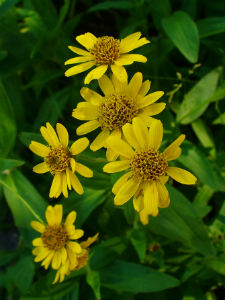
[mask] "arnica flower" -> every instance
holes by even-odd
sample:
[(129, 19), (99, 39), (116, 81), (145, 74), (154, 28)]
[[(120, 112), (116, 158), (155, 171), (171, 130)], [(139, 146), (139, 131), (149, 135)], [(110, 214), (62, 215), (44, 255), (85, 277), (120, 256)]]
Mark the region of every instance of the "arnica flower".
[(45, 225), (37, 221), (32, 221), (31, 224), (32, 228), (41, 233), (41, 237), (34, 239), (32, 243), (35, 247), (32, 252), (35, 256), (34, 261), (37, 262), (43, 261), (41, 265), (46, 269), (48, 268), (51, 263), (52, 268), (56, 270), (65, 265), (69, 261), (71, 268), (75, 268), (78, 264), (78, 257), (82, 252), (82, 247), (78, 242), (74, 241), (82, 237), (84, 233), (82, 229), (75, 229), (74, 223), (76, 218), (76, 212), (74, 211), (70, 212), (66, 218), (64, 225), (62, 225), (63, 209), (62, 205), (57, 205), (53, 206), (48, 206), (45, 213), (47, 224)]
[(70, 271), (75, 271), (79, 270), (87, 265), (88, 261), (89, 253), (89, 246), (93, 243), (95, 242), (98, 237), (99, 233), (98, 232), (95, 236), (91, 237), (90, 237), (85, 241), (81, 242), (80, 245), (82, 249), (82, 251), (81, 253), (77, 255), (78, 264), (74, 267), (71, 265), (69, 260), (67, 260), (67, 262), (58, 269), (54, 280), (53, 283), (54, 284), (59, 281), (61, 282), (64, 280), (65, 276), (70, 274), (72, 272)]
[(74, 173), (75, 171), (81, 175), (85, 177), (93, 177), (93, 172), (89, 168), (77, 162), (72, 156), (76, 155), (80, 153), (86, 149), (89, 144), (89, 140), (87, 138), (83, 138), (79, 139), (72, 144), (68, 149), (69, 137), (68, 133), (66, 129), (62, 124), (58, 123), (57, 122), (56, 127), (57, 135), (50, 123), (46, 123), (46, 127), (42, 126), (40, 129), (41, 134), (48, 144), (49, 146), (44, 145), (38, 142), (32, 141), (29, 147), (31, 151), (40, 156), (44, 158), (44, 162), (40, 163), (33, 168), (33, 172), (41, 174), (43, 173), (50, 172), (54, 176), (50, 190), (49, 196), (50, 198), (55, 197), (55, 198), (59, 197), (62, 192), (64, 197), (68, 198), (68, 189), (71, 190), (71, 186), (79, 194), (84, 193), (83, 188), (78, 178)]
[(129, 52), (146, 44), (150, 42), (145, 38), (140, 38), (142, 33), (138, 32), (134, 33), (121, 40), (115, 38), (110, 36), (103, 36), (98, 38), (89, 32), (78, 36), (77, 35), (76, 40), (87, 49), (85, 50), (72, 46), (68, 48), (80, 56), (70, 59), (65, 62), (65, 65), (74, 64), (79, 64), (72, 67), (65, 72), (65, 76), (69, 77), (70, 76), (83, 72), (95, 66), (96, 66), (93, 70), (89, 72), (84, 81), (85, 84), (89, 84), (93, 79), (97, 79), (101, 78), (103, 74), (107, 71), (109, 65), (113, 73), (118, 79), (123, 82), (127, 80), (127, 72), (123, 66), (132, 64), (134, 61), (146, 63), (147, 59), (145, 56), (138, 54), (128, 54)]
[(180, 156), (181, 152), (180, 144), (185, 140), (185, 135), (181, 135), (169, 146), (161, 154), (158, 150), (161, 144), (163, 136), (163, 127), (161, 121), (156, 120), (151, 124), (149, 131), (140, 118), (134, 118), (133, 123), (123, 126), (123, 132), (126, 142), (118, 137), (109, 137), (108, 142), (109, 146), (121, 156), (120, 161), (110, 162), (104, 166), (104, 171), (108, 173), (121, 172), (119, 171), (128, 170), (114, 185), (112, 191), (115, 195), (114, 201), (115, 205), (122, 205), (133, 197), (133, 204), (135, 209), (140, 213), (140, 217), (143, 224), (148, 224), (148, 215), (158, 216), (158, 207), (163, 208), (168, 206), (170, 202), (169, 192), (164, 185), (168, 179), (168, 175), (175, 180), (183, 184), (195, 184), (197, 179), (193, 174), (183, 169), (175, 167), (169, 166), (167, 162), (174, 160)]
[[(139, 117), (149, 126), (155, 119), (151, 117), (161, 112), (165, 107), (166, 103), (153, 103), (163, 96), (164, 92), (158, 91), (147, 95), (150, 88), (150, 82), (147, 80), (143, 82), (143, 75), (138, 71), (129, 82), (119, 82), (114, 74), (111, 81), (105, 74), (98, 81), (99, 85), (104, 95), (103, 96), (86, 87), (81, 88), (81, 96), (87, 101), (78, 103), (77, 108), (73, 110), (72, 116), (80, 120), (84, 120), (89, 121), (77, 127), (77, 134), (80, 135), (86, 134), (94, 130), (99, 127), (101, 127), (101, 132), (91, 144), (90, 149), (94, 151), (98, 150), (106, 145), (106, 141), (111, 134), (121, 137), (122, 127), (127, 123), (131, 123), (133, 118), (137, 116)], [(112, 160), (113, 155), (112, 150), (107, 150), (107, 156), (108, 160)]]

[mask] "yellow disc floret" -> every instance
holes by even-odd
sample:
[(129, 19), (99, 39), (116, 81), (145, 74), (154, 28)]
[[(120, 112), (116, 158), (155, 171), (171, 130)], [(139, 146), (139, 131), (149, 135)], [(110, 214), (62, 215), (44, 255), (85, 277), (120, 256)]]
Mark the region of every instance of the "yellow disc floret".
[(61, 172), (65, 170), (69, 167), (70, 163), (70, 154), (69, 150), (60, 145), (59, 147), (53, 148), (51, 150), (48, 155), (45, 159), (46, 164), (48, 165), (52, 174), (57, 174), (55, 173)]
[(65, 229), (60, 225), (61, 226), (46, 226), (45, 231), (43, 232), (41, 237), (43, 242), (48, 249), (53, 250), (58, 250), (64, 247), (66, 244), (68, 240), (68, 235)]

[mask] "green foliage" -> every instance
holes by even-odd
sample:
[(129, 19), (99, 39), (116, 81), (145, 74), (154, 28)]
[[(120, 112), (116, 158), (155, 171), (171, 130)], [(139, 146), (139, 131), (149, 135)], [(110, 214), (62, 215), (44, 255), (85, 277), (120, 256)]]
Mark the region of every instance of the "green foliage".
[[(56, 300), (63, 299), (149, 299), (218, 300), (223, 298), (225, 287), (225, 205), (224, 200), (225, 184), (225, 128), (225, 91), (224, 68), (225, 8), (222, 0), (213, 1), (159, 0), (104, 1), (98, 0), (77, 1), (71, 0), (58, 1), (48, 0), (0, 0), (0, 213), (0, 295), (2, 299), (52, 299)], [(110, 35), (120, 38), (139, 30), (152, 43), (133, 52), (145, 55), (149, 59), (146, 64), (137, 63), (126, 67), (130, 78), (137, 70), (152, 82), (152, 91), (161, 90), (166, 91), (162, 101), (167, 104), (166, 109), (157, 118), (162, 119), (164, 126), (164, 148), (182, 132), (187, 136), (182, 146), (182, 155), (173, 164), (187, 169), (195, 174), (198, 179), (196, 186), (181, 186), (171, 180), (166, 184), (171, 197), (170, 207), (159, 209), (158, 217), (150, 217), (148, 226), (142, 225), (131, 201), (122, 207), (114, 207), (111, 188), (118, 176), (103, 173), (102, 168), (106, 162), (105, 150), (94, 152), (88, 149), (78, 156), (79, 161), (94, 171), (94, 178), (86, 179), (80, 177), (85, 193), (81, 196), (70, 192), (68, 199), (49, 200), (49, 191), (52, 178), (51, 174), (45, 175), (34, 174), (31, 168), (42, 160), (31, 153), (28, 147), (32, 140), (44, 142), (39, 130), (47, 121), (54, 125), (59, 121), (68, 128), (71, 142), (77, 139), (76, 128), (81, 122), (71, 117), (72, 111), (81, 99), (80, 92), (85, 74), (66, 79), (64, 61), (73, 55), (66, 46), (76, 45), (75, 36), (89, 31), (97, 36)], [(89, 261), (86, 267), (67, 276), (64, 282), (52, 285), (55, 273), (49, 270), (45, 271), (40, 265), (33, 262), (31, 241), (37, 235), (30, 226), (30, 220), (45, 221), (44, 213), (48, 204), (63, 203), (64, 216), (72, 210), (77, 210), (76, 227), (84, 229), (85, 238), (99, 232), (99, 238), (90, 250)], [(95, 132), (87, 135), (92, 142), (95, 136)], [(90, 86), (97, 90), (97, 84), (93, 81)]]

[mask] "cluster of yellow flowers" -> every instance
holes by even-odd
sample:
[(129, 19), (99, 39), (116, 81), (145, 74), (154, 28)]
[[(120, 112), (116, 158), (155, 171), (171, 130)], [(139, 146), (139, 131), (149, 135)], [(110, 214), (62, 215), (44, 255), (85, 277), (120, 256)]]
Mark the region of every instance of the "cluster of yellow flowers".
[[(181, 135), (160, 154), (159, 149), (163, 136), (163, 126), (161, 121), (153, 118), (165, 108), (165, 103), (154, 103), (165, 94), (161, 91), (149, 93), (151, 83), (148, 79), (144, 82), (142, 73), (138, 72), (128, 81), (128, 76), (124, 66), (131, 64), (135, 61), (143, 63), (147, 61), (145, 56), (138, 54), (129, 54), (129, 52), (150, 42), (145, 38), (141, 38), (141, 33), (137, 32), (121, 40), (109, 36), (97, 37), (90, 33), (86, 33), (75, 38), (86, 50), (72, 46), (68, 47), (79, 56), (67, 60), (65, 64), (77, 64), (67, 70), (65, 76), (72, 76), (97, 66), (85, 76), (84, 84), (89, 84), (93, 79), (97, 79), (102, 95), (84, 86), (80, 92), (82, 97), (85, 101), (78, 103), (72, 114), (73, 118), (86, 121), (76, 129), (77, 135), (84, 135), (100, 127), (100, 132), (90, 145), (91, 151), (96, 151), (103, 147), (106, 148), (106, 157), (109, 162), (104, 166), (103, 171), (109, 173), (126, 171), (122, 177), (117, 180), (112, 189), (115, 205), (122, 205), (132, 198), (134, 209), (138, 212), (142, 223), (147, 225), (149, 215), (158, 216), (158, 207), (163, 208), (168, 206), (170, 202), (170, 197), (165, 185), (169, 177), (183, 184), (195, 184), (196, 178), (193, 174), (180, 168), (168, 166), (168, 162), (179, 157), (181, 153), (180, 146), (185, 139), (185, 135)], [(62, 227), (63, 205), (56, 205), (47, 207), (46, 214), (47, 225), (34, 221), (30, 224), (34, 229), (41, 233), (41, 237), (33, 240), (35, 261), (38, 262), (43, 260), (42, 265), (47, 269), (51, 263), (53, 269), (57, 270), (54, 282), (63, 281), (65, 276), (73, 270), (77, 270), (85, 266), (88, 260), (88, 247), (97, 239), (98, 234), (80, 243), (73, 241), (82, 237), (84, 232), (73, 225), (77, 214), (73, 211), (69, 213)], [(49, 194), (50, 198), (58, 198), (62, 193), (64, 197), (68, 198), (68, 190), (74, 189), (78, 194), (82, 194), (84, 190), (75, 172), (85, 177), (93, 177), (93, 171), (77, 161), (76, 156), (87, 148), (90, 141), (85, 137), (78, 139), (68, 148), (69, 136), (65, 127), (61, 123), (56, 123), (56, 130), (47, 122), (46, 127), (42, 126), (40, 131), (48, 146), (32, 141), (29, 148), (36, 154), (43, 157), (44, 161), (34, 167), (33, 171), (40, 174), (49, 172), (53, 175), (53, 179)], [(108, 76), (104, 75), (110, 66), (112, 74)]]

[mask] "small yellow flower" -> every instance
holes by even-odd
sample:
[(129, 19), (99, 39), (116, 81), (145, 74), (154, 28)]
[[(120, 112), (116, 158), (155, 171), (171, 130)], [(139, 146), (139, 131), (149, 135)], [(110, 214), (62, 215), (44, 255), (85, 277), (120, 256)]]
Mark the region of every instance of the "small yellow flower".
[(67, 261), (65, 265), (61, 266), (57, 272), (54, 280), (53, 283), (54, 284), (59, 281), (61, 282), (64, 280), (65, 276), (65, 275), (69, 275), (71, 271), (79, 270), (85, 266), (87, 265), (89, 254), (89, 246), (93, 243), (95, 242), (98, 237), (99, 233), (98, 232), (95, 236), (91, 237), (90, 236), (87, 240), (80, 243), (81, 249), (82, 247), (82, 251), (81, 253), (77, 255), (78, 264), (74, 267), (70, 264), (69, 260)]
[(121, 40), (114, 38), (110, 36), (105, 36), (97, 38), (92, 34), (90, 32), (77, 36), (76, 40), (88, 50), (83, 50), (79, 48), (73, 46), (69, 46), (69, 49), (80, 56), (70, 59), (65, 62), (65, 65), (74, 64), (79, 64), (72, 67), (65, 72), (65, 76), (69, 77), (70, 76), (83, 72), (93, 67), (94, 66), (98, 66), (89, 72), (84, 81), (85, 84), (89, 84), (93, 79), (98, 79), (102, 77), (110, 66), (113, 73), (119, 81), (127, 81), (127, 72), (123, 66), (132, 64), (134, 61), (146, 63), (147, 59), (145, 56), (138, 54), (129, 54), (127, 53), (146, 44), (150, 42), (145, 38), (140, 38), (142, 33), (138, 32), (134, 33)]
[(108, 173), (121, 172), (119, 171), (128, 170), (113, 186), (112, 191), (115, 195), (114, 202), (115, 205), (122, 205), (133, 197), (133, 204), (135, 209), (140, 213), (140, 217), (143, 224), (148, 224), (148, 215), (158, 216), (158, 207), (162, 208), (168, 206), (170, 202), (169, 192), (164, 185), (168, 179), (168, 175), (180, 183), (189, 185), (196, 183), (196, 177), (189, 172), (183, 169), (169, 166), (168, 162), (179, 157), (181, 153), (180, 145), (185, 140), (185, 135), (181, 135), (169, 146), (161, 154), (158, 150), (161, 144), (163, 136), (163, 127), (161, 121), (156, 120), (151, 124), (149, 131), (140, 118), (134, 118), (133, 124), (127, 124), (123, 126), (123, 133), (127, 143), (118, 137), (110, 137), (108, 140), (108, 145), (121, 156), (120, 161), (111, 162), (105, 165), (103, 170)]
[[(121, 136), (122, 130), (122, 126), (127, 123), (131, 123), (133, 118), (137, 116), (139, 117), (149, 126), (155, 119), (151, 117), (161, 112), (165, 107), (166, 103), (153, 103), (163, 96), (164, 92), (158, 91), (147, 95), (150, 88), (150, 82), (147, 80), (143, 82), (143, 78), (142, 73), (138, 72), (132, 78), (129, 83), (126, 81), (122, 83), (113, 75), (111, 81), (107, 76), (103, 75), (98, 81), (100, 87), (104, 95), (102, 96), (87, 87), (83, 87), (81, 90), (81, 96), (87, 101), (78, 103), (77, 108), (73, 110), (72, 116), (80, 120), (84, 120), (89, 121), (77, 127), (77, 134), (82, 135), (92, 131), (101, 126), (101, 132), (92, 143), (90, 147), (91, 150), (95, 151), (105, 146), (106, 142), (110, 134)], [(115, 156), (111, 149), (107, 151), (107, 157), (110, 161)]]
[(74, 142), (70, 148), (68, 148), (69, 138), (66, 128), (61, 124), (57, 122), (56, 127), (57, 135), (50, 123), (46, 123), (46, 127), (42, 126), (40, 130), (43, 137), (45, 139), (49, 146), (44, 145), (38, 142), (32, 141), (29, 147), (31, 151), (40, 156), (44, 158), (44, 162), (40, 163), (33, 168), (33, 171), (36, 173), (43, 174), (49, 171), (54, 176), (50, 190), (49, 196), (50, 198), (55, 197), (55, 198), (59, 197), (62, 192), (64, 197), (68, 198), (68, 193), (67, 186), (70, 191), (72, 187), (79, 194), (84, 193), (83, 188), (78, 178), (74, 173), (76, 171), (81, 175), (85, 177), (92, 177), (94, 173), (90, 169), (83, 165), (77, 162), (72, 156), (80, 153), (86, 149), (89, 144), (89, 140), (86, 138), (81, 138)]
[(63, 225), (62, 226), (63, 209), (62, 205), (57, 205), (53, 206), (48, 206), (45, 213), (47, 224), (45, 225), (37, 221), (32, 221), (31, 224), (32, 228), (41, 233), (41, 237), (34, 239), (32, 243), (35, 247), (32, 252), (35, 256), (34, 261), (37, 262), (43, 261), (41, 265), (46, 269), (48, 268), (51, 263), (52, 268), (56, 270), (62, 267), (69, 261), (71, 268), (75, 268), (79, 264), (78, 257), (81, 254), (83, 250), (80, 244), (75, 241), (83, 236), (84, 232), (80, 229), (75, 229), (74, 223), (76, 218), (76, 212), (74, 211), (70, 212), (67, 217)]

